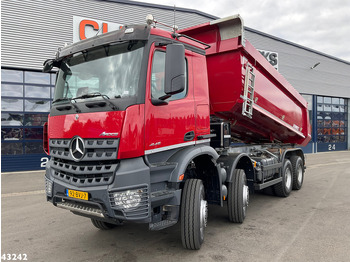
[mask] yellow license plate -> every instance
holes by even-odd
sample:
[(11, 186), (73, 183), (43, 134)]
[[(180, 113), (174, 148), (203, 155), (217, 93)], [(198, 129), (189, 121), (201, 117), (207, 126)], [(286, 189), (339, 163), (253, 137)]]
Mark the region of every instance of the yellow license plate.
[(77, 199), (88, 200), (88, 194), (89, 193), (80, 191), (72, 190), (67, 189), (66, 191), (66, 195), (69, 197), (75, 198)]

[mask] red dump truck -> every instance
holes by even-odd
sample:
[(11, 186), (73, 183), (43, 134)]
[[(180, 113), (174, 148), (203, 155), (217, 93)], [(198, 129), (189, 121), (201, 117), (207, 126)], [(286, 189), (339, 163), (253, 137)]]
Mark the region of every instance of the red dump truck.
[(47, 199), (56, 206), (91, 219), (93, 225), (100, 229), (111, 229), (125, 222), (149, 223), (149, 230), (160, 230), (176, 224), (180, 220), (182, 244), (186, 249), (199, 249), (204, 239), (204, 231), (207, 225), (208, 203), (227, 208), (229, 221), (240, 224), (244, 221), (249, 201), (249, 194), (257, 190), (268, 190), (281, 197), (287, 197), (293, 189), (298, 190), (302, 186), (305, 168), (305, 158), (302, 150), (294, 146), (299, 145), (305, 146), (311, 139), (307, 103), (301, 96), (264, 58), (245, 38), (242, 19), (237, 15), (181, 30), (168, 31), (156, 28), (157, 22), (149, 15), (145, 25), (134, 25), (124, 26), (119, 30), (81, 41), (58, 50), (56, 57), (45, 62), (43, 71), (48, 72), (54, 67), (58, 68), (54, 99), (48, 121), (44, 128), (44, 149), (51, 158), (47, 165), (45, 178)]

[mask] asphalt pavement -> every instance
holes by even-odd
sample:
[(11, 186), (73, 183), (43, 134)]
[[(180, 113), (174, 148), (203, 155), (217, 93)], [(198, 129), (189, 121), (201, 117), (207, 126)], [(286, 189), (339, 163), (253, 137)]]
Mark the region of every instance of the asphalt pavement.
[(303, 188), (298, 191), (293, 191), (287, 199), (258, 193), (251, 195), (246, 219), (243, 224), (233, 224), (228, 221), (226, 207), (210, 206), (208, 224), (205, 234), (205, 241), (199, 251), (190, 251), (182, 248), (179, 223), (173, 227), (160, 231), (148, 231), (148, 225), (127, 223), (109, 231), (102, 231), (95, 228), (87, 218), (76, 216), (68, 211), (54, 207), (51, 203), (46, 202), (43, 171), (1, 174), (1, 254), (26, 254), (27, 261), (76, 261), (177, 261), (330, 261), (350, 261), (350, 151), (342, 151), (307, 155), (307, 167)]

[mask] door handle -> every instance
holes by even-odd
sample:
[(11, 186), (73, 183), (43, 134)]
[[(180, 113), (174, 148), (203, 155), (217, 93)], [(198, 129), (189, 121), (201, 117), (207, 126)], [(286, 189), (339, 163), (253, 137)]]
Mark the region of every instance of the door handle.
[(191, 132), (187, 132), (184, 136), (184, 141), (192, 141), (194, 139), (195, 135), (194, 131), (189, 131)]

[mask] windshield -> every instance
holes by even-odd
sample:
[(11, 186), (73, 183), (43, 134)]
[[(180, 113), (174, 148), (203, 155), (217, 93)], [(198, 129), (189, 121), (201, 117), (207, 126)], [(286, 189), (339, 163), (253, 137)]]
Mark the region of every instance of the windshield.
[(74, 98), (89, 98), (88, 94), (98, 93), (108, 98), (116, 98), (136, 96), (140, 74), (141, 64), (144, 46), (144, 43), (140, 41), (130, 41), (114, 45), (104, 46), (96, 49), (78, 53), (70, 57), (63, 60), (58, 73), (55, 92), (54, 101), (62, 101)]

